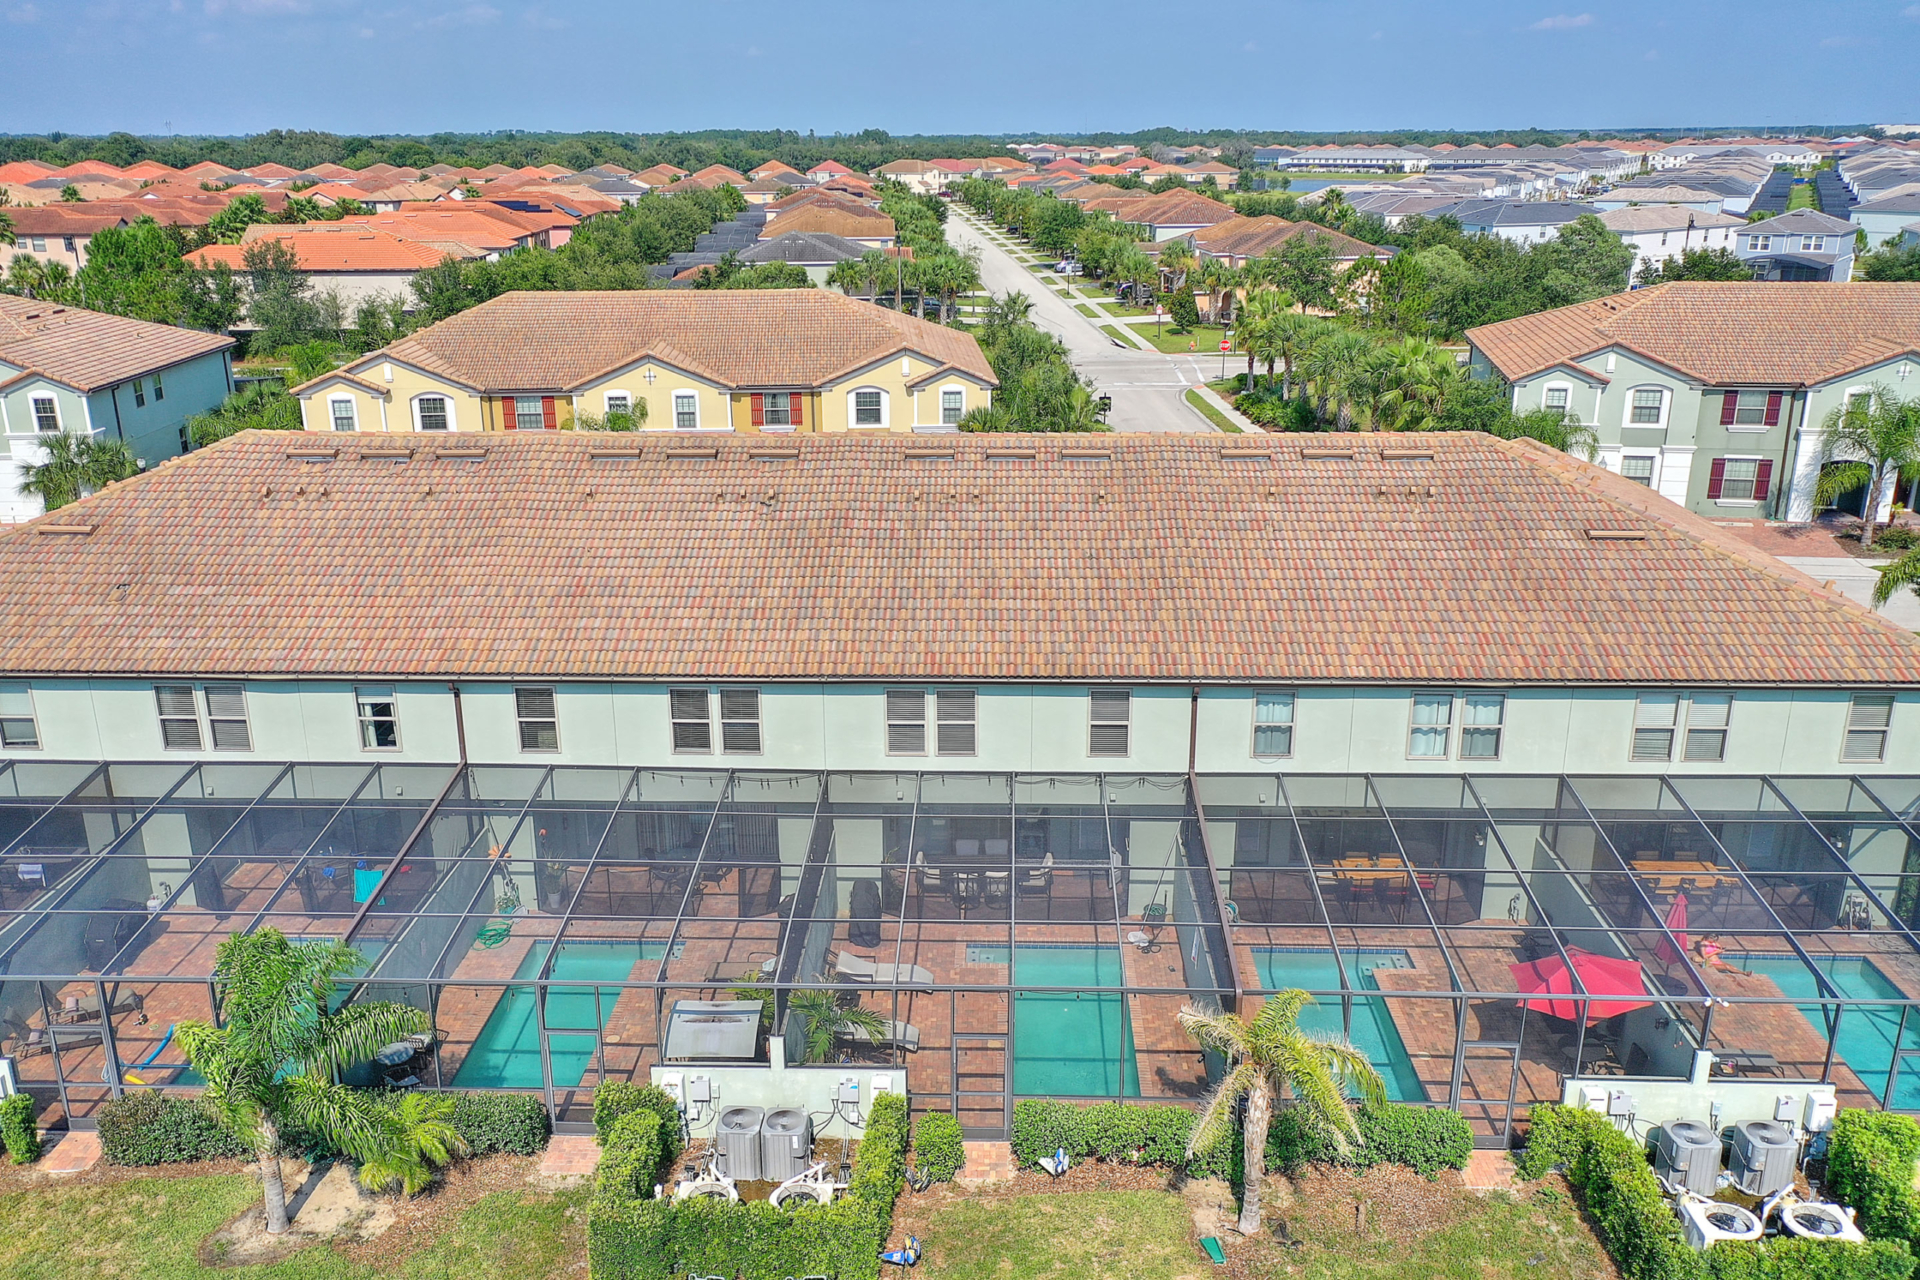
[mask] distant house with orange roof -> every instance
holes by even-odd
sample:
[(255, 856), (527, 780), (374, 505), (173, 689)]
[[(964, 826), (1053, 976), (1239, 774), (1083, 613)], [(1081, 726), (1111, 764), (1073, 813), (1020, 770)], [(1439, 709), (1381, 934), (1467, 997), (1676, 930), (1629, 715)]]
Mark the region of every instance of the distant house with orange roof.
[(494, 260), (511, 251), (538, 243), (544, 232), (538, 227), (516, 220), (505, 206), (485, 201), (412, 204), (396, 211), (349, 217), (332, 226), (365, 225), (444, 250), (455, 257)]
[(295, 177), (300, 171), (278, 163), (271, 162), (261, 165), (250, 166), (244, 171), (258, 178), (281, 181)]
[(723, 185), (731, 185), (737, 188), (746, 186), (749, 179), (738, 171), (720, 164), (713, 164), (681, 179), (681, 183), (689, 187), (701, 189), (715, 189)]
[(169, 166), (153, 160), (141, 160), (121, 171), (125, 177), (147, 180), (174, 176), (178, 171)]
[(851, 176), (855, 171), (831, 159), (821, 162), (808, 170), (806, 176), (818, 182), (831, 178)]
[(762, 232), (762, 239), (800, 232), (813, 232), (839, 236), (871, 248), (891, 248), (896, 242), (896, 226), (891, 218), (874, 210), (845, 203), (817, 202), (794, 207), (769, 220)]
[(13, 245), (0, 244), (0, 275), (9, 270), (14, 258), (30, 257), (42, 263), (59, 263), (75, 273), (84, 265), (92, 235), (102, 229), (129, 225), (133, 216), (119, 209), (104, 209), (93, 204), (56, 204), (15, 208), (9, 211), (15, 237)]
[(0, 184), (27, 183), (49, 176), (53, 171), (53, 167), (37, 160), (18, 160), (0, 164)]
[(295, 255), (298, 268), (318, 291), (335, 293), (349, 309), (373, 298), (400, 297), (410, 308), (414, 302), (409, 287), (415, 275), (452, 257), (473, 257), (472, 253), (454, 253), (446, 244), (425, 244), (377, 227), (344, 222), (281, 226), (250, 226), (241, 245), (210, 245), (185, 255), (188, 262), (207, 269), (222, 264), (238, 272), (245, 272), (245, 255), (254, 244), (269, 240), (284, 245)]

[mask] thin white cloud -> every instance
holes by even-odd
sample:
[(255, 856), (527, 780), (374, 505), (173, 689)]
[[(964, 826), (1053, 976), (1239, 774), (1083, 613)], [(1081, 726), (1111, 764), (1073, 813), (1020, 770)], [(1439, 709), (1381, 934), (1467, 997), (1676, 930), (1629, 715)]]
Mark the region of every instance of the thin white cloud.
[(1901, 11), (1904, 17), (1915, 20), (1920, 20), (1920, 4), (1911, 4)]
[(1585, 27), (1593, 24), (1594, 19), (1591, 13), (1581, 13), (1576, 15), (1560, 14), (1541, 19), (1530, 25), (1529, 29), (1542, 31), (1557, 30), (1567, 30)]
[(415, 23), (417, 29), (442, 29), (451, 27), (487, 25), (496, 21), (502, 16), (500, 10), (484, 3), (474, 3), (447, 10)]
[(1649, 49), (1644, 56), (1643, 60), (1651, 62), (1659, 60), (1660, 56), (1659, 49)]
[(571, 25), (568, 20), (548, 13), (543, 7), (536, 6), (525, 11), (523, 17), (526, 24), (537, 29), (546, 30), (554, 30), (565, 29)]
[(311, 6), (308, 0), (205, 0), (204, 9), (209, 16), (217, 17), (233, 12), (244, 15), (271, 16), (300, 14), (309, 13)]
[(29, 24), (37, 21), (42, 16), (42, 12), (36, 4), (26, 3), (8, 9), (6, 13), (7, 19), (11, 22), (21, 24)]

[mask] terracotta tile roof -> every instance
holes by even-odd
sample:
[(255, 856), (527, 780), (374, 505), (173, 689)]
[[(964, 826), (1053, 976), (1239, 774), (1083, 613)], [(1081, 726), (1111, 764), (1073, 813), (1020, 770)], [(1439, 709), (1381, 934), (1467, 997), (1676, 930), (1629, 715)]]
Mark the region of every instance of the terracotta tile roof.
[(88, 236), (104, 228), (127, 225), (133, 216), (114, 209), (103, 209), (92, 203), (80, 205), (55, 204), (42, 206), (26, 206), (7, 210), (17, 236)]
[(349, 371), (371, 368), (387, 355), (487, 392), (568, 390), (653, 351), (663, 360), (727, 385), (742, 387), (821, 386), (856, 368), (912, 350), (992, 384), (993, 374), (971, 335), (826, 290), (799, 289), (723, 291), (514, 292), (495, 298), (348, 364)]
[(893, 220), (883, 215), (878, 216), (856, 213), (849, 209), (823, 206), (805, 206), (782, 212), (778, 217), (769, 219), (762, 237), (800, 232), (820, 232), (856, 239), (893, 238), (897, 232)]
[(1509, 379), (1521, 378), (1562, 361), (1574, 360), (1617, 344), (1707, 384), (1813, 385), (1920, 348), (1920, 283), (1674, 282), (1469, 330), (1466, 336)]
[(706, 167), (683, 179), (688, 182), (715, 186), (729, 184), (737, 186), (744, 185), (748, 180), (745, 175), (724, 165), (714, 164)]
[[(1641, 487), (1539, 447), (1466, 433), (1332, 435), (1240, 442), (1176, 435), (945, 438), (937, 446), (953, 463), (927, 463), (928, 440), (799, 436), (779, 442), (799, 457), (769, 464), (762, 440), (702, 440), (717, 457), (672, 457), (684, 440), (545, 432), (460, 439), (481, 461), (440, 460), (437, 441), (252, 432), (165, 464), (57, 513), (89, 536), (41, 537), (32, 523), (0, 533), (0, 665), (10, 674), (270, 674), (509, 678), (925, 679), (1460, 683), (1920, 685), (1920, 640)], [(413, 448), (407, 464), (360, 459), (359, 448)], [(288, 456), (302, 448), (338, 451), (322, 466)], [(1592, 529), (1638, 532), (1639, 539), (1592, 539)], [(592, 452), (638, 449), (636, 459), (593, 459)], [(1354, 456), (1307, 461), (1302, 446)], [(1021, 449), (1035, 459), (988, 461)]]
[[(411, 203), (392, 212), (348, 216), (335, 225), (363, 225), (391, 232), (412, 240), (429, 243), (457, 242), (490, 252), (502, 252), (527, 242), (533, 234), (532, 229), (518, 224), (508, 225), (490, 213), (467, 207), (465, 202)], [(491, 205), (489, 210), (497, 210), (499, 206)]]
[(29, 183), (46, 177), (53, 172), (53, 167), (37, 160), (19, 160), (0, 164), (0, 183)]
[(235, 341), (229, 337), (0, 294), (0, 359), (17, 366), (36, 369), (67, 385), (89, 392), (204, 354), (232, 347)]
[(285, 180), (296, 176), (301, 171), (273, 162), (264, 164), (249, 166), (246, 172), (257, 178), (277, 180)]
[[(1180, 191), (1169, 191), (1142, 199), (1125, 195), (1108, 197), (1087, 201), (1085, 207), (1092, 209), (1106, 209), (1127, 222), (1157, 226), (1211, 226), (1237, 217), (1231, 206), (1195, 193)], [(1114, 201), (1122, 202), (1124, 206), (1107, 207)]]
[(1251, 218), (1236, 217), (1192, 233), (1191, 238), (1199, 250), (1216, 256), (1257, 257), (1293, 239), (1301, 236), (1326, 242), (1338, 259), (1352, 259), (1362, 256), (1385, 256), (1382, 250), (1337, 231), (1306, 222), (1293, 222), (1271, 215)]
[(202, 267), (224, 264), (236, 270), (244, 270), (244, 254), (253, 242), (269, 239), (282, 243), (294, 252), (301, 272), (412, 272), (437, 266), (449, 256), (446, 249), (409, 240), (389, 232), (368, 227), (345, 227), (335, 223), (313, 227), (272, 227), (250, 228), (246, 243), (235, 245), (210, 245), (186, 255), (188, 261)]
[(825, 160), (811, 168), (808, 172), (810, 176), (824, 175), (835, 176), (848, 176), (853, 174), (853, 170), (833, 160)]

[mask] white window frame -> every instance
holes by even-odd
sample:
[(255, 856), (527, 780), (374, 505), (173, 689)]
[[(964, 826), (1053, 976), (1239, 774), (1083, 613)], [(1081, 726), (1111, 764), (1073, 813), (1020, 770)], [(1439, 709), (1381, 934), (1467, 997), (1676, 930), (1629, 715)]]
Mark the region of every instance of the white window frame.
[(704, 755), (713, 753), (712, 706), (711, 690), (704, 686), (672, 686), (667, 690), (671, 750), (673, 754), (687, 754)]
[(157, 403), (165, 399), (161, 373), (157, 371), (152, 376), (152, 384), (153, 398)]
[[(1455, 717), (1455, 696), (1449, 691), (1419, 690), (1411, 695), (1409, 703), (1409, 731), (1407, 739), (1406, 755), (1409, 760), (1445, 760), (1451, 758)], [(1443, 702), (1447, 718), (1438, 722), (1431, 721), (1423, 722), (1418, 718), (1418, 709), (1424, 700), (1430, 705), (1438, 705)], [(1441, 731), (1440, 747), (1438, 751), (1415, 750), (1423, 732), (1430, 735), (1435, 728)]]
[(887, 756), (927, 756), (929, 743), (927, 705), (927, 690), (920, 688), (888, 688), (883, 691), (883, 745)]
[[(353, 691), (361, 748), (363, 752), (389, 753), (402, 750), (396, 688), (391, 685), (356, 686)], [(391, 726), (393, 741), (390, 745), (382, 745), (370, 740), (378, 734), (376, 726), (383, 722)], [(389, 708), (386, 714), (381, 714), (375, 709), (383, 703)]]
[[(602, 390), (602, 408), (603, 416), (618, 412), (632, 414), (636, 398), (631, 392), (615, 388)], [(624, 408), (616, 409), (613, 402), (617, 398), (624, 402)]]
[(1826, 236), (1822, 235), (1802, 235), (1800, 241), (1800, 252), (1824, 252)]
[(1556, 391), (1564, 393), (1567, 402), (1560, 407), (1562, 411), (1569, 414), (1573, 413), (1573, 385), (1566, 382), (1551, 382), (1543, 385), (1540, 404), (1543, 409), (1551, 409), (1555, 407), (1549, 402), (1552, 395)]
[[(937, 408), (939, 424), (943, 426), (957, 426), (967, 411), (966, 400), (966, 392), (963, 386), (950, 385), (939, 388), (938, 393)], [(950, 422), (948, 418), (946, 398), (951, 395), (958, 397), (958, 405)]]
[[(1767, 406), (1773, 393), (1765, 390), (1748, 389), (1735, 391), (1735, 421), (1724, 428), (1727, 432), (1760, 433), (1768, 430), (1765, 421)], [(1756, 394), (1760, 399), (1757, 409), (1742, 403), (1742, 398)], [(1741, 421), (1742, 413), (1757, 413), (1757, 417), (1751, 422)]]
[[(558, 707), (556, 687), (551, 685), (512, 685), (519, 752), (525, 754), (555, 755), (561, 750), (558, 726)], [(536, 735), (541, 725), (551, 726), (552, 745), (529, 744), (528, 728), (533, 725)], [(543, 694), (547, 700), (551, 715), (530, 714), (526, 702), (528, 695), (537, 698)], [(537, 713), (540, 709), (537, 702), (531, 709)]]
[[(1840, 762), (1852, 764), (1885, 764), (1896, 698), (1892, 693), (1858, 692), (1850, 695), (1842, 737)], [(1871, 754), (1855, 750), (1856, 740), (1864, 747), (1871, 746)]]
[[(701, 423), (701, 410), (700, 397), (697, 392), (688, 390), (677, 390), (672, 393), (673, 415), (670, 428), (676, 430), (699, 430)], [(693, 421), (690, 426), (682, 426), (680, 420), (683, 403), (691, 403)]]
[[(1738, 701), (1731, 690), (1647, 690), (1637, 693), (1629, 745), (1630, 763), (1724, 763), (1731, 736), (1732, 713)], [(1655, 750), (1656, 736), (1649, 736), (1644, 747), (1641, 734), (1664, 735), (1665, 753)], [(1717, 741), (1711, 754), (1706, 753), (1706, 744)]]
[(423, 402), (430, 399), (439, 399), (445, 407), (446, 425), (443, 433), (451, 434), (457, 430), (456, 414), (453, 397), (443, 392), (422, 392), (412, 397), (410, 403), (414, 431), (434, 434), (442, 434), (444, 430), (438, 428), (430, 429), (423, 426), (422, 407)]
[[(1752, 507), (1761, 505), (1764, 500), (1764, 494), (1741, 498), (1727, 496), (1726, 486), (1728, 482), (1727, 469), (1723, 467), (1720, 496), (1714, 499), (1715, 506)], [(1721, 455), (1720, 460), (1728, 463), (1737, 462), (1750, 462), (1754, 464), (1756, 474), (1747, 481), (1757, 489), (1759, 465), (1769, 459), (1761, 455), (1737, 455)]]
[(943, 757), (971, 757), (979, 754), (978, 693), (975, 688), (936, 688), (931, 691), (935, 717), (933, 741), (934, 754)]
[(1771, 235), (1756, 235), (1748, 234), (1746, 238), (1746, 252), (1771, 252)]
[[(357, 404), (351, 395), (335, 395), (328, 398), (328, 421), (329, 429), (335, 431), (357, 431)], [(341, 416), (338, 408), (342, 405), (347, 406), (348, 412), (346, 416), (351, 425), (346, 427), (340, 426)]]
[[(847, 391), (847, 422), (850, 430), (890, 430), (890, 396), (884, 388), (872, 386), (860, 386)], [(861, 423), (858, 419), (858, 397), (863, 394), (877, 394), (879, 398), (879, 421), (875, 423)]]
[[(1426, 689), (1413, 691), (1409, 701), (1409, 730), (1406, 749), (1407, 759), (1423, 761), (1442, 760), (1499, 761), (1504, 751), (1508, 693), (1498, 690), (1452, 691)], [(1445, 721), (1421, 723), (1417, 718), (1417, 710), (1423, 700), (1435, 704), (1445, 702)], [(1441, 729), (1441, 751), (1415, 751), (1423, 730), (1429, 733)], [(1477, 718), (1490, 706), (1494, 712), (1494, 719)], [(1490, 737), (1491, 750), (1486, 749)]]
[[(1631, 429), (1662, 429), (1666, 428), (1673, 396), (1669, 389), (1662, 386), (1642, 384), (1626, 388), (1625, 417), (1623, 427)], [(1657, 421), (1651, 422), (1637, 421), (1634, 416), (1636, 395), (1641, 392), (1656, 392), (1660, 397)]]
[[(205, 740), (198, 712), (197, 692), (192, 684), (157, 683), (152, 686), (156, 702), (156, 713), (162, 749), (168, 751), (201, 751)], [(168, 742), (168, 727), (169, 723), (192, 730), (191, 741)], [(184, 695), (184, 710), (181, 700)]]
[[(512, 406), (511, 414), (512, 418), (511, 428), (517, 431), (546, 431), (544, 397), (540, 396), (515, 395), (502, 398)], [(532, 415), (533, 425), (523, 425), (521, 421), (522, 405), (529, 402), (533, 405)]]
[[(29, 406), (34, 436), (56, 434), (64, 430), (64, 425), (57, 396), (49, 394), (36, 394), (29, 397)], [(52, 405), (54, 427), (50, 430), (43, 426), (40, 408), (42, 404)]]
[[(1122, 687), (1096, 687), (1090, 689), (1088, 702), (1089, 720), (1088, 756), (1100, 758), (1125, 758), (1131, 756), (1131, 714), (1133, 702), (1133, 690)], [(1112, 731), (1117, 728), (1120, 732), (1120, 750), (1113, 750), (1110, 743), (1104, 746), (1101, 741), (1102, 730)], [(1125, 715), (1115, 715), (1114, 710), (1115, 703), (1125, 702)], [(1103, 698), (1107, 703), (1104, 715), (1101, 706)]]
[(131, 386), (136, 409), (145, 407), (147, 399), (144, 380), (136, 378), (132, 381)]
[[(249, 753), (254, 750), (244, 683), (229, 681), (215, 681), (197, 685), (185, 682), (159, 682), (153, 685), (164, 751), (211, 751), (223, 753)], [(166, 745), (166, 722), (192, 725), (193, 744)], [(176, 697), (184, 693), (188, 710), (181, 710), (178, 701), (169, 709), (162, 690)]]
[(31, 686), (24, 682), (0, 682), (0, 748), (11, 750), (39, 750), (43, 745), (38, 729), (37, 715)]
[(1644, 460), (1651, 464), (1647, 488), (1657, 492), (1659, 483), (1661, 454), (1656, 450), (1623, 450), (1620, 462), (1620, 475), (1639, 484), (1638, 480), (1626, 475), (1626, 463), (1629, 459)]
[[(762, 428), (777, 428), (783, 431), (791, 431), (793, 427), (793, 400), (797, 393), (787, 392), (760, 392)], [(777, 410), (773, 402), (775, 396), (783, 397), (784, 402)], [(776, 422), (772, 416), (777, 412), (783, 415), (783, 420)]]
[[(1250, 753), (1256, 759), (1287, 759), (1294, 755), (1298, 708), (1298, 692), (1288, 689), (1259, 689), (1254, 691), (1251, 709), (1252, 719)], [(1280, 736), (1278, 731), (1284, 730), (1285, 749), (1281, 751), (1262, 750), (1262, 730), (1276, 731), (1270, 737)], [(1284, 719), (1263, 717), (1263, 711), (1270, 707), (1279, 709), (1284, 698)]]
[[(756, 755), (764, 753), (761, 689), (750, 686), (720, 686), (717, 691), (719, 708), (721, 753), (727, 755)], [(751, 737), (746, 737), (749, 726)]]

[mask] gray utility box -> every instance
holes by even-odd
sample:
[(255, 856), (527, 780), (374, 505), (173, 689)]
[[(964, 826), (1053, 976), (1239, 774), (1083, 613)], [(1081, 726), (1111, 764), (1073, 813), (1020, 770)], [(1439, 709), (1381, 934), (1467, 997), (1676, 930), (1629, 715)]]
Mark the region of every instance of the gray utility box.
[(761, 1142), (764, 1112), (762, 1107), (736, 1106), (723, 1109), (719, 1117), (717, 1140), (720, 1170), (735, 1181), (754, 1181), (763, 1179), (761, 1152)]
[(813, 1134), (811, 1119), (804, 1111), (792, 1108), (781, 1108), (766, 1112), (761, 1131), (761, 1158), (762, 1178), (771, 1181), (784, 1181), (805, 1172), (811, 1161)]
[(1679, 1120), (1663, 1126), (1655, 1154), (1655, 1169), (1660, 1178), (1670, 1186), (1677, 1187), (1711, 1198), (1715, 1194), (1720, 1166), (1721, 1140), (1707, 1125), (1693, 1121)]
[(1738, 1186), (1747, 1195), (1764, 1197), (1792, 1184), (1797, 1160), (1798, 1145), (1791, 1132), (1783, 1125), (1772, 1121), (1756, 1120), (1741, 1123), (1734, 1128), (1729, 1170)]

